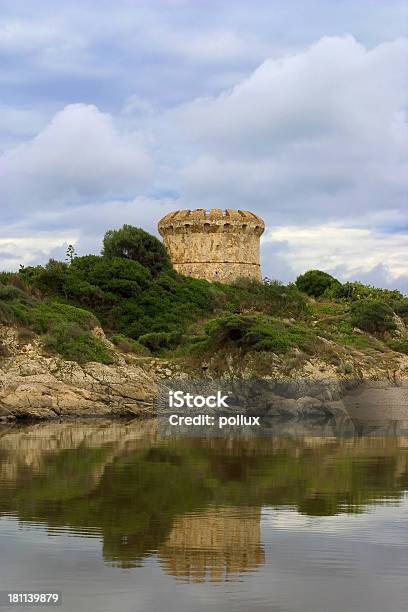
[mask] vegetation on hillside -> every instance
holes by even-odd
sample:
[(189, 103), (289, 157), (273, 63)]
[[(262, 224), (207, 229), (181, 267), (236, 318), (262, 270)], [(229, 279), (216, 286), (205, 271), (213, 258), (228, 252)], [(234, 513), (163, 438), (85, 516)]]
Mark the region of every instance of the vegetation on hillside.
[(126, 225), (121, 229), (106, 232), (102, 254), (77, 257), (73, 246), (64, 262), (51, 259), (45, 266), (22, 267), (18, 273), (0, 273), (0, 322), (18, 325), (21, 336), (28, 339), (33, 332), (41, 335), (46, 349), (59, 353), (65, 358), (81, 362), (94, 361), (110, 363), (112, 356), (106, 344), (91, 331), (99, 325), (120, 350), (142, 355), (157, 354), (194, 355), (199, 357), (224, 351), (285, 354), (295, 351), (307, 355), (319, 354), (335, 363), (335, 350), (328, 351), (326, 339), (341, 346), (371, 350), (408, 352), (408, 340), (396, 322), (408, 322), (408, 299), (398, 291), (379, 289), (356, 282), (341, 283), (329, 274), (314, 269), (298, 277), (296, 283), (287, 285), (266, 279), (262, 282), (242, 278), (230, 286), (178, 275), (172, 267), (162, 243), (141, 229)]

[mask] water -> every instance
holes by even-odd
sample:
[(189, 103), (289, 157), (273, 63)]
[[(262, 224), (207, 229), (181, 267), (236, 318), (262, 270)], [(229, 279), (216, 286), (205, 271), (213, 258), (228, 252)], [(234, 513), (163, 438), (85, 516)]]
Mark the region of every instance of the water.
[(408, 606), (408, 437), (376, 435), (346, 438), (296, 434), (266, 438), (234, 439), (187, 439), (159, 438), (155, 422), (90, 422), (50, 424), (0, 428), (0, 590), (53, 590), (62, 592), (64, 611), (213, 611), (332, 612), (406, 612)]

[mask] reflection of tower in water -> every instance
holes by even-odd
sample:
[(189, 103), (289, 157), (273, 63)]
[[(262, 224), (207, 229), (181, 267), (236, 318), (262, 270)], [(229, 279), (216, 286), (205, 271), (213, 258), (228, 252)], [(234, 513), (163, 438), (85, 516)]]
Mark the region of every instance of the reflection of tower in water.
[(264, 552), (260, 539), (260, 507), (215, 507), (203, 511), (178, 517), (174, 521), (172, 529), (164, 544), (159, 548), (159, 557), (162, 566), (168, 574), (194, 582), (231, 580), (242, 572), (253, 570), (265, 562)]

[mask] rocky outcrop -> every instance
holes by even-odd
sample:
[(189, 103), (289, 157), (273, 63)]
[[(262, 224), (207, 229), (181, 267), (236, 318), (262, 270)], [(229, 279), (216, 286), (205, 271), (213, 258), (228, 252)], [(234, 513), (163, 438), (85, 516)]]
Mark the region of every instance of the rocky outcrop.
[(130, 357), (126, 360), (112, 348), (116, 363), (109, 365), (90, 363), (82, 365), (54, 356), (47, 356), (43, 354), (38, 340), (23, 346), (19, 344), (17, 331), (11, 327), (0, 326), (0, 335), (3, 348), (7, 351), (7, 355), (0, 364), (0, 416), (3, 420), (16, 417), (49, 418), (76, 416), (111, 416), (138, 415), (151, 413), (155, 388), (155, 375), (148, 365)]
[[(179, 365), (160, 359), (121, 354), (105, 337), (101, 328), (93, 332), (106, 343), (113, 356), (114, 363), (107, 365), (96, 363), (79, 364), (45, 352), (38, 337), (31, 338), (28, 344), (20, 341), (17, 328), (0, 324), (0, 422), (20, 418), (51, 419), (71, 417), (112, 417), (153, 415), (158, 379), (209, 379), (220, 378), (210, 365), (202, 364), (202, 371), (186, 372)], [(350, 350), (347, 357), (352, 373), (348, 376), (337, 366), (311, 356), (300, 368), (292, 367), (289, 377), (279, 356), (271, 354), (262, 373), (249, 360), (225, 359), (224, 380), (238, 379), (245, 380), (245, 393), (250, 393), (251, 401), (246, 403), (249, 412), (250, 403), (264, 416), (292, 419), (308, 417), (338, 417), (346, 412), (342, 399), (343, 395), (366, 380), (375, 380), (400, 387), (408, 378), (408, 356), (395, 353), (366, 353)], [(259, 394), (260, 384), (251, 387), (250, 378), (263, 379), (266, 386)]]

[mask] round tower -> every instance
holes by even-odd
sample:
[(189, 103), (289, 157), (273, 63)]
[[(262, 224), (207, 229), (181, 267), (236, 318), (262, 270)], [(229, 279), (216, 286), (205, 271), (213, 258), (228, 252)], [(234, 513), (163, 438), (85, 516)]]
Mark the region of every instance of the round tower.
[(175, 269), (181, 274), (211, 281), (230, 283), (240, 277), (254, 278), (261, 281), (260, 258), (260, 238), (265, 228), (263, 220), (253, 213), (248, 211), (225, 209), (197, 210), (180, 210), (169, 213), (159, 221), (158, 228)]

